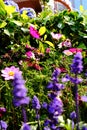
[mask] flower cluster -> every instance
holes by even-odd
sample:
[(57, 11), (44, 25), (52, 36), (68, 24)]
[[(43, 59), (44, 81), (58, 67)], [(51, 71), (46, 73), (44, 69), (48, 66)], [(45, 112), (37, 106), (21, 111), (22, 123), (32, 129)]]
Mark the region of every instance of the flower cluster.
[(13, 92), (13, 97), (14, 95), (13, 102), (14, 106), (18, 107), (22, 105), (28, 104), (29, 102), (29, 97), (25, 96), (27, 95), (27, 88), (25, 86), (25, 81), (24, 81), (21, 73), (18, 72), (16, 73), (15, 74), (13, 82), (13, 87), (14, 85)]
[(34, 96), (32, 100), (32, 105), (33, 109), (38, 110), (41, 108), (39, 101), (37, 97), (38, 96)]
[(73, 72), (75, 74), (81, 73), (83, 69), (82, 60), (82, 56), (81, 52), (77, 52), (75, 56), (74, 57), (73, 62), (71, 66), (71, 72)]
[(71, 48), (67, 50), (64, 50), (63, 53), (68, 56), (75, 54), (78, 52), (82, 52), (82, 49), (80, 48)]
[(39, 64), (39, 62), (44, 55), (43, 53), (42, 53), (37, 49), (33, 47), (26, 45), (26, 49), (25, 47), (26, 51), (26, 55), (25, 53), (26, 57), (26, 61), (29, 67), (32, 67), (36, 69), (37, 70), (42, 70), (42, 68)]
[(51, 128), (53, 130), (59, 129), (58, 128), (57, 124), (58, 126), (58, 116), (62, 114), (63, 110), (63, 105), (62, 101), (59, 96), (60, 96), (61, 90), (64, 89), (64, 85), (60, 83), (59, 84), (58, 77), (60, 75), (61, 71), (59, 68), (56, 68), (53, 73), (52, 76), (51, 82), (49, 83), (47, 87), (50, 91), (49, 95), (48, 93), (48, 99), (49, 97), (50, 101), (46, 108), (47, 108), (48, 112), (49, 119), (45, 120), (44, 125), (44, 127), (45, 125), (44, 130), (47, 129)]
[(36, 113), (36, 120), (40, 120), (38, 119), (40, 118), (39, 111), (41, 107), (39, 100), (37, 97), (38, 96), (34, 96), (32, 100), (32, 108), (35, 109)]

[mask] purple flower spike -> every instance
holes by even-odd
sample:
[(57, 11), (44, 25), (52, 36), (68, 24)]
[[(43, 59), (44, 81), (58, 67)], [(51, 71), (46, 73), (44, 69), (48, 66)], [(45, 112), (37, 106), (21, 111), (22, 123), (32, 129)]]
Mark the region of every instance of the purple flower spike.
[(7, 123), (5, 121), (1, 120), (0, 121), (0, 130), (6, 130), (7, 128)]
[(43, 102), (42, 107), (43, 108), (47, 109), (47, 103), (45, 102)]
[(39, 110), (41, 107), (38, 99), (37, 96), (34, 96), (32, 100), (32, 105), (33, 109)]
[(50, 103), (48, 107), (48, 110), (49, 114), (55, 114), (53, 115), (57, 114), (57, 116), (62, 114), (63, 110), (63, 104), (61, 100), (57, 98), (56, 98), (51, 102)]
[(23, 123), (21, 130), (31, 130), (30, 126), (26, 123)]
[(56, 79), (60, 74), (61, 72), (62, 71), (58, 68), (56, 68), (53, 73), (52, 76), (53, 80), (55, 76)]
[(87, 130), (87, 126), (83, 126), (82, 129), (83, 130)]
[(74, 110), (71, 114), (70, 112), (70, 117), (73, 121), (76, 117), (76, 112)]
[(27, 95), (27, 88), (25, 86), (25, 81), (24, 81), (21, 73), (15, 73), (15, 74), (13, 82), (14, 89), (13, 90), (13, 97), (14, 95), (13, 102), (14, 106), (17, 106), (18, 107), (22, 105), (29, 104), (29, 99), (30, 101), (29, 97), (25, 96)]
[(73, 62), (71, 66), (71, 72), (73, 72), (75, 74), (81, 73), (83, 69), (82, 60), (82, 56), (81, 52), (77, 52), (75, 56), (74, 57)]

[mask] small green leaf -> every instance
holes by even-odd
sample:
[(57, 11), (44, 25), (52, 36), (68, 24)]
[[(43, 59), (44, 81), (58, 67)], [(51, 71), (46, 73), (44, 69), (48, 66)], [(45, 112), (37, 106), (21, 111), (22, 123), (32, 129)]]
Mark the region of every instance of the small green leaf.
[(1, 24), (0, 22), (0, 28), (2, 28), (6, 26), (7, 24), (4, 20)]
[(12, 22), (19, 26), (22, 26), (22, 22), (15, 20), (10, 21)]
[(44, 40), (46, 40), (47, 36), (48, 35), (44, 35)]
[(84, 43), (80, 43), (80, 46), (79, 44), (78, 48), (87, 49)]
[(46, 27), (44, 26), (42, 26), (39, 30), (40, 35), (43, 35), (46, 31)]
[(44, 47), (42, 43), (43, 42), (39, 42), (39, 49), (43, 54), (45, 50), (44, 51)]
[(54, 44), (53, 43), (49, 41), (45, 41), (45, 43), (46, 43), (50, 46), (54, 48)]
[(10, 32), (6, 29), (4, 29), (4, 33), (9, 36), (10, 36)]

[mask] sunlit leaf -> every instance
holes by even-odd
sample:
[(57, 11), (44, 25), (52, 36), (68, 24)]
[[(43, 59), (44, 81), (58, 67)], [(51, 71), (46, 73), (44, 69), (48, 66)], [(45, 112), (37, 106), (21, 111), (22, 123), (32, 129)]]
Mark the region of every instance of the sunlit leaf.
[(5, 5), (3, 1), (4, 0), (0, 0), (0, 14), (2, 14), (2, 15), (6, 13), (5, 9)]
[(47, 36), (48, 35), (44, 35), (44, 40), (46, 40)]
[(4, 29), (4, 33), (9, 36), (10, 36), (10, 32), (6, 29)]
[(78, 48), (87, 49), (84, 43), (80, 43), (80, 46), (79, 44)]
[(12, 22), (19, 26), (22, 26), (22, 22), (16, 20), (12, 20)]
[(0, 28), (2, 28), (6, 26), (7, 24), (4, 20), (1, 24), (0, 22)]
[(6, 10), (8, 15), (9, 15), (15, 12), (15, 7), (13, 6), (8, 5), (10, 6), (6, 5), (5, 5), (5, 10)]
[(53, 43), (49, 41), (45, 41), (45, 43), (46, 43), (50, 46), (54, 48), (54, 44)]
[(44, 26), (40, 28), (39, 31), (40, 35), (43, 35), (46, 31), (46, 27)]
[(39, 49), (43, 54), (45, 50), (44, 47), (44, 46), (42, 42), (39, 42)]

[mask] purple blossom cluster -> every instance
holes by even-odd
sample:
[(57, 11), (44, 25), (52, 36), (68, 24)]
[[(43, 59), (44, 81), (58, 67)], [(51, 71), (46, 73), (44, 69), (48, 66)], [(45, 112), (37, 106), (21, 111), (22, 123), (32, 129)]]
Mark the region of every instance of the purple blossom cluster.
[(25, 81), (24, 81), (21, 73), (15, 73), (14, 79), (13, 82), (13, 87), (14, 85), (13, 92), (13, 97), (14, 95), (13, 102), (14, 106), (18, 107), (22, 105), (29, 104), (29, 97), (25, 96), (27, 95), (27, 88), (25, 86)]
[(38, 110), (41, 108), (39, 100), (37, 97), (38, 96), (34, 96), (32, 100), (32, 105), (33, 109)]
[(71, 65), (71, 72), (75, 74), (81, 73), (83, 69), (83, 67), (82, 62), (83, 64), (82, 60), (82, 56), (81, 52), (77, 52), (75, 56), (74, 55), (73, 63)]
[(49, 83), (47, 87), (50, 91), (49, 95), (48, 93), (48, 99), (49, 97), (50, 101), (48, 105), (47, 106), (45, 102), (43, 106), (46, 106), (43, 108), (47, 108), (48, 112), (48, 119), (45, 120), (44, 125), (44, 130), (48, 129), (49, 130), (50, 130), (51, 127), (51, 130), (55, 130), (59, 129), (58, 124), (58, 116), (62, 114), (63, 110), (63, 104), (61, 99), (60, 98), (60, 93), (62, 92), (60, 92), (63, 88), (64, 90), (64, 85), (60, 83), (59, 84), (58, 77), (59, 76), (61, 72), (59, 68), (56, 68), (53, 73), (52, 76), (51, 82)]
[(38, 96), (34, 96), (32, 100), (32, 108), (35, 110), (36, 114), (36, 120), (38, 121), (38, 125), (37, 130), (40, 130), (40, 124), (39, 120), (40, 116), (39, 111), (41, 107), (39, 100), (37, 97)]
[(28, 96), (27, 98), (27, 88), (25, 86), (25, 81), (24, 81), (21, 73), (20, 72), (16, 72), (14, 76), (13, 85), (14, 86), (13, 91), (13, 97), (14, 95), (13, 102), (14, 106), (18, 107), (22, 106), (22, 113), (24, 121), (23, 125), (22, 126), (22, 130), (30, 130), (31, 129), (30, 126), (25, 122), (27, 122), (27, 118), (26, 111), (24, 107), (25, 105), (29, 104), (29, 100), (30, 100)]

